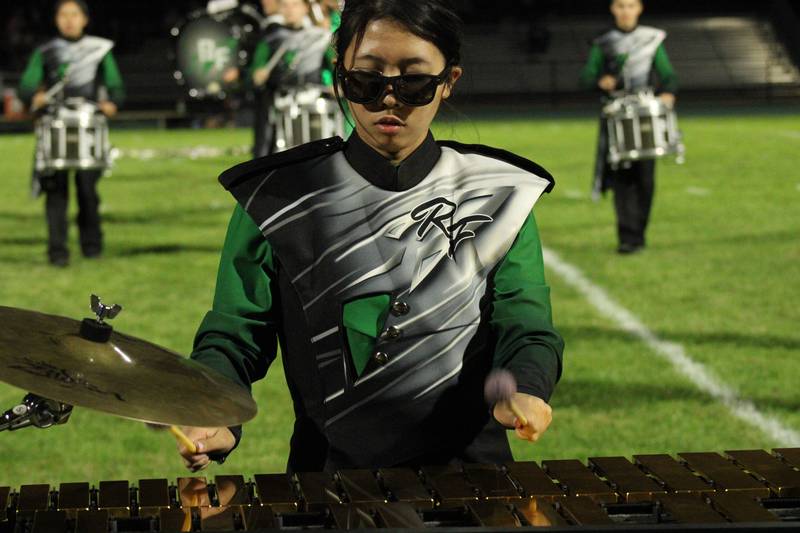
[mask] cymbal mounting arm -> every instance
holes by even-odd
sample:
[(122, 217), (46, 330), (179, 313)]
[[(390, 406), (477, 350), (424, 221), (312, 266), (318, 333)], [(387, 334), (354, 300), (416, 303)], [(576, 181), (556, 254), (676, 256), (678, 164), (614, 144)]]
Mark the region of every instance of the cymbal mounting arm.
[(33, 426), (42, 429), (66, 423), (72, 412), (73, 406), (39, 396), (29, 392), (19, 404), (4, 412), (0, 417), (0, 431), (13, 431)]

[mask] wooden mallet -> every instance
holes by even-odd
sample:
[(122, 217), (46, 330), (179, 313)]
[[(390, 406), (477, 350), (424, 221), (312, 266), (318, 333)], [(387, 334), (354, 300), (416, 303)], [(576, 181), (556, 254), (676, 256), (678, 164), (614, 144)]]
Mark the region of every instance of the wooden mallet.
[(517, 386), (516, 381), (512, 373), (507, 370), (501, 369), (497, 369), (492, 371), (486, 378), (484, 390), (485, 399), (489, 405), (504, 404), (509, 408), (523, 427), (528, 425), (528, 420), (513, 400), (513, 396), (517, 391)]

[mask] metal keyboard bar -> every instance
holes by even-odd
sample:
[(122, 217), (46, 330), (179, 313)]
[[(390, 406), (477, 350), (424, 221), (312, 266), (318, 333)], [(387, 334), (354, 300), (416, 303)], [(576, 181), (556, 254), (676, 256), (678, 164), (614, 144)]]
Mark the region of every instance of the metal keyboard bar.
[(800, 448), (777, 448), (772, 451), (788, 463), (797, 468), (800, 468)]
[(0, 522), (1, 522), (7, 519), (7, 509), (9, 505), (10, 493), (10, 487), (0, 487)]
[(115, 517), (125, 517), (130, 516), (130, 489), (128, 481), (101, 481), (99, 484), (99, 491), (98, 508), (108, 510), (111, 515)]
[(222, 507), (205, 509), (201, 511), (200, 531), (234, 531), (236, 528), (235, 514), (241, 514), (242, 506), (231, 506), (227, 507)]
[(715, 489), (727, 491), (737, 491), (752, 495), (754, 497), (769, 497), (770, 493), (769, 488), (744, 472), (731, 462), (714, 452), (701, 452), (697, 453), (683, 453), (679, 454), (689, 465), (692, 469), (702, 474), (713, 482)]
[(633, 502), (652, 499), (652, 495), (666, 492), (663, 488), (632, 464), (624, 457), (604, 457), (602, 458), (590, 458), (589, 463), (594, 466), (597, 472), (611, 482), (618, 494), (627, 502)]
[(346, 495), (348, 500), (352, 503), (387, 502), (387, 499), (376, 478), (373, 472), (369, 470), (344, 470), (337, 473), (338, 478)]
[(552, 480), (542, 469), (539, 465), (532, 461), (505, 464), (507, 471), (510, 476), (523, 490), (526, 496), (531, 497), (551, 499), (565, 494), (561, 487)]
[(88, 510), (90, 506), (90, 487), (88, 482), (77, 483), (64, 483), (60, 484), (58, 494), (58, 502), (57, 509), (68, 511), (69, 517), (75, 517), (78, 510)]
[(472, 464), (465, 464), (464, 470), (468, 480), (480, 490), (483, 497), (489, 500), (506, 500), (517, 499), (521, 497), (520, 493), (504, 472), (498, 469), (496, 465)]
[(269, 505), (273, 511), (277, 513), (288, 512), (295, 512), (298, 508), (298, 499), (295, 494), (288, 476), (284, 474), (257, 474), (254, 477), (258, 497), (262, 505)]
[(276, 517), (271, 507), (267, 505), (265, 506), (254, 506), (244, 509), (242, 516), (245, 530), (258, 530), (277, 529), (278, 525)]
[(475, 489), (469, 483), (461, 470), (451, 465), (443, 466), (429, 466), (421, 468), (427, 483), (436, 493), (442, 503), (453, 503), (470, 501), (478, 499)]
[(533, 498), (512, 503), (514, 509), (520, 515), (532, 526), (537, 527), (568, 526), (568, 522), (557, 512), (550, 501), (543, 499), (536, 499)]
[(66, 531), (66, 526), (67, 516), (65, 511), (51, 510), (44, 510), (40, 509), (35, 511), (31, 533), (45, 533), (62, 532)]
[(557, 503), (561, 508), (564, 515), (576, 525), (583, 526), (590, 526), (613, 524), (613, 520), (607, 515), (596, 501), (586, 496), (569, 496), (558, 499)]
[(511, 511), (510, 506), (494, 500), (484, 500), (469, 502), (467, 506), (472, 516), (481, 527), (510, 528), (520, 527), (520, 521)]
[(347, 531), (355, 529), (374, 529), (377, 527), (371, 515), (361, 505), (337, 505), (329, 506), (330, 515), (333, 519), (334, 525), (336, 529)]
[(208, 489), (207, 479), (203, 476), (198, 477), (179, 477), (177, 480), (177, 485), (180, 503), (181, 507), (185, 508), (198, 507), (210, 507), (211, 505)]
[(671, 456), (664, 454), (655, 454), (651, 455), (635, 455), (633, 459), (647, 471), (663, 482), (668, 490), (677, 493), (700, 493), (712, 491), (712, 487), (699, 477), (695, 475), (682, 464), (674, 460)]
[(663, 506), (676, 522), (681, 523), (701, 524), (718, 523), (726, 523), (725, 518), (709, 506), (699, 494), (690, 494), (682, 493), (680, 494), (669, 494), (656, 496)]
[(191, 511), (188, 509), (175, 509), (163, 508), (159, 510), (159, 531), (169, 532), (178, 531), (191, 531), (186, 526), (191, 524)]
[(716, 492), (708, 495), (714, 508), (721, 512), (734, 522), (776, 522), (780, 520), (777, 517), (761, 506), (755, 499), (750, 497), (746, 494), (738, 492), (726, 493)]
[(335, 484), (331, 476), (324, 472), (301, 472), (296, 474), (300, 489), (306, 504), (306, 510), (311, 511), (326, 509), (329, 504), (340, 504), (342, 502)]
[(108, 533), (109, 527), (110, 513), (106, 510), (82, 510), (77, 512), (77, 515), (75, 531), (82, 533)]
[(597, 501), (612, 503), (617, 502), (617, 495), (611, 488), (578, 460), (550, 460), (542, 463), (548, 474), (559, 481), (562, 486), (566, 486), (569, 496), (587, 496)]
[(374, 507), (379, 524), (384, 528), (397, 529), (420, 529), (425, 527), (424, 523), (415, 509), (411, 504), (402, 502), (392, 502), (385, 504), (379, 504)]
[(215, 486), (220, 507), (228, 506), (251, 505), (251, 499), (243, 475), (219, 475), (215, 477)]
[(379, 469), (378, 476), (384, 488), (392, 494), (393, 498), (400, 502), (407, 503), (419, 509), (428, 509), (433, 508), (435, 504), (435, 500), (421, 482), (416, 472), (410, 469), (398, 468), (400, 469)]
[(161, 509), (170, 507), (169, 486), (167, 479), (141, 479), (138, 484), (139, 489), (138, 494), (139, 516), (145, 517), (149, 516), (154, 517), (158, 516)]
[(780, 498), (800, 497), (800, 473), (777, 458), (762, 450), (747, 450), (745, 451), (726, 451), (725, 453), (746, 469), (764, 479), (770, 488)]
[(20, 489), (17, 506), (18, 511), (27, 511), (46, 510), (49, 505), (49, 500), (50, 486), (47, 484), (37, 484), (33, 485), (22, 485)]

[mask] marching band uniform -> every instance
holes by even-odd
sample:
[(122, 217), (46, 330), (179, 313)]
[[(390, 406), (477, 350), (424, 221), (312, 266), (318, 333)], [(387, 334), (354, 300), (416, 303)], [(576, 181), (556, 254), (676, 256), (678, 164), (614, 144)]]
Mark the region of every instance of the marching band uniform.
[(284, 54), (272, 72), (264, 87), (255, 89), (256, 96), (254, 157), (261, 157), (274, 152), (274, 127), (275, 119), (272, 112), (272, 104), (277, 91), (293, 88), (302, 88), (308, 84), (321, 85), (329, 87), (333, 86), (333, 51), (330, 47), (330, 37), (325, 29), (309, 25), (296, 29), (273, 23), (265, 32), (264, 39), (257, 45), (249, 71), (250, 78), (259, 69), (267, 65), (275, 53)]
[[(538, 165), (512, 154), (482, 146), (434, 141), (432, 135), (398, 167), (391, 164), (354, 134), (346, 142), (336, 137), (242, 164), (223, 173), (220, 180), (238, 201), (223, 248), (214, 304), (198, 330), (192, 357), (247, 387), (264, 377), (280, 346), (296, 418), (288, 467), (291, 472), (445, 463), (455, 460), (496, 463), (512, 460), (505, 427), (495, 421), (483, 398), (483, 383), (492, 367), (507, 367), (516, 377), (519, 391), (548, 400), (561, 373), (563, 341), (552, 325), (549, 289), (545, 283), (540, 242), (532, 209), (539, 196), (553, 187), (552, 177)], [(242, 428), (231, 428), (238, 442)]]
[[(587, 62), (581, 74), (581, 84), (587, 88), (596, 88), (599, 78), (608, 74), (615, 76), (618, 81), (617, 91), (635, 92), (658, 86), (658, 92), (676, 93), (677, 89), (677, 77), (663, 45), (667, 35), (663, 30), (645, 26), (638, 26), (631, 31), (624, 31), (615, 27), (594, 39)], [(634, 251), (645, 246), (645, 233), (649, 218), (654, 192), (655, 160), (643, 160), (621, 165), (616, 171), (607, 163), (608, 138), (605, 120), (601, 120), (594, 180), (595, 192), (600, 193), (613, 187), (620, 252)]]
[[(64, 88), (64, 97), (80, 97), (96, 102), (100, 88), (104, 87), (109, 100), (120, 106), (126, 94), (120, 73), (111, 51), (114, 42), (98, 37), (85, 35), (76, 40), (57, 37), (37, 48), (30, 58), (20, 82), (20, 96), (29, 106), (34, 95), (42, 86), (51, 87), (66, 76), (67, 81)], [(34, 186), (40, 185), (46, 196), (46, 212), (49, 238), (48, 255), (52, 264), (65, 265), (69, 256), (67, 244), (68, 171), (60, 171), (44, 176), (35, 176)], [(95, 188), (102, 172), (98, 170), (77, 170), (75, 176), (79, 208), (78, 222), (82, 253), (87, 257), (97, 257), (102, 251), (102, 234), (100, 226), (99, 205), (100, 200)]]

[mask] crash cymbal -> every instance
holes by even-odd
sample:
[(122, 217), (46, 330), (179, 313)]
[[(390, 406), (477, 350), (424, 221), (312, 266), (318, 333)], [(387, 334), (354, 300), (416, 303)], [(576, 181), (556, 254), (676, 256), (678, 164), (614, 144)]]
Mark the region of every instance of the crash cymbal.
[(114, 331), (105, 343), (88, 340), (81, 335), (81, 322), (68, 318), (31, 311), (0, 306), (0, 381), (50, 399), (118, 416), (157, 424), (214, 427), (236, 425), (252, 419), (258, 410), (247, 390), (212, 369), (151, 343)]

